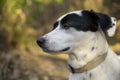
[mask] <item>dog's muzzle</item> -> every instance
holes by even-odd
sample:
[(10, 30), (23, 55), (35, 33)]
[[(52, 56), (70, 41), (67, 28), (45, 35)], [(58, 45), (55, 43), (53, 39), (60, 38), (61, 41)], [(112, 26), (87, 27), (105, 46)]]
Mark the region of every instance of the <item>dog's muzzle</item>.
[(50, 50), (46, 45), (47, 40), (45, 38), (41, 38), (36, 41), (40, 48), (41, 47), (42, 48), (44, 52), (53, 53), (64, 52), (69, 50), (70, 48), (71, 47), (67, 47), (59, 50)]

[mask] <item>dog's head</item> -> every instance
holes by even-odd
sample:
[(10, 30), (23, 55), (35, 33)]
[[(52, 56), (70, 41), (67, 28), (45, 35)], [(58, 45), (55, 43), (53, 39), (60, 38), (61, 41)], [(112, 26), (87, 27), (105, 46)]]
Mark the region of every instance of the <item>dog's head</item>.
[(47, 34), (43, 36), (39, 39), (37, 41), (38, 44), (44, 51), (49, 52), (57, 53), (58, 52), (69, 52), (73, 50), (74, 48), (78, 47), (78, 45), (82, 47), (83, 46), (87, 44), (83, 43), (88, 40), (95, 34), (96, 34), (97, 31), (98, 33), (100, 28), (104, 34), (110, 37), (114, 36), (116, 28), (116, 19), (113, 17), (109, 17), (109, 16), (105, 14), (99, 13), (92, 11), (82, 10), (80, 11), (76, 11), (68, 13), (64, 15), (59, 18), (58, 19), (54, 24), (54, 27), (52, 31)]

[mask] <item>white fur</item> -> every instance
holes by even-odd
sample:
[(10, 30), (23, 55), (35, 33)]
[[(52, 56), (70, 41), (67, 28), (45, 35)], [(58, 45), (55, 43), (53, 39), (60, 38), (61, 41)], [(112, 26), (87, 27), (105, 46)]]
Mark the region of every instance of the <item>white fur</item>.
[[(74, 42), (75, 42), (74, 37), (73, 35), (75, 35), (75, 33), (70, 31), (69, 29), (68, 31), (60, 29), (59, 25), (56, 29), (49, 33), (44, 36), (43, 37), (47, 39), (46, 45), (49, 50), (56, 52), (57, 50), (57, 52), (67, 47), (71, 47), (71, 49), (72, 49), (71, 45), (72, 47)], [(65, 45), (62, 45), (63, 44)]]
[[(107, 30), (109, 38), (110, 37), (111, 37), (115, 35), (116, 27), (116, 19), (113, 17), (111, 17), (112, 24), (111, 25), (112, 27)], [(113, 24), (114, 24), (114, 25), (113, 26)]]

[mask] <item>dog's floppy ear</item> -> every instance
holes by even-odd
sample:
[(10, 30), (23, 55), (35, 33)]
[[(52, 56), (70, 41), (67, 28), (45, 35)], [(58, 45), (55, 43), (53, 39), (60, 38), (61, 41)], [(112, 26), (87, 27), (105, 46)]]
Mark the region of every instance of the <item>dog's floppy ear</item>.
[(101, 13), (95, 13), (98, 17), (98, 23), (105, 34), (109, 37), (113, 37), (115, 35), (116, 27), (116, 18), (112, 17), (109, 17), (108, 15)]

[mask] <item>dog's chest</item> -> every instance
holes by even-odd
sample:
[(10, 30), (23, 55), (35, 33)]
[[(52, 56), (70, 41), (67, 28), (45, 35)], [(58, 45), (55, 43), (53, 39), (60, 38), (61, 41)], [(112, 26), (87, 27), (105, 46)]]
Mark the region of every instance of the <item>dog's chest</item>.
[[(83, 73), (79, 73), (75, 74), (70, 73), (69, 80), (119, 80), (115, 78), (117, 77), (111, 75), (111, 76), (103, 72), (91, 73), (93, 72), (87, 72)], [(110, 77), (109, 78), (109, 76), (110, 76)]]
[(114, 66), (115, 67), (111, 66), (109, 65), (111, 64), (103, 66), (104, 64), (102, 66), (98, 66), (98, 67), (92, 70), (86, 72), (80, 73), (70, 73), (69, 80), (120, 80), (120, 75), (119, 71), (120, 69), (119, 68)]
[[(107, 69), (106, 67), (106, 70), (101, 67), (97, 67), (97, 68), (87, 72), (81, 73), (70, 73), (69, 78), (69, 80), (120, 80), (120, 76), (119, 78), (120, 72), (119, 74), (116, 68), (114, 72), (113, 70), (109, 68)], [(119, 69), (118, 68), (118, 70), (119, 70)]]
[(92, 75), (94, 74), (90, 73), (84, 72), (86, 73), (78, 74), (74, 74), (70, 73), (69, 80), (93, 80), (92, 77), (93, 79)]

